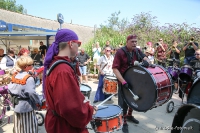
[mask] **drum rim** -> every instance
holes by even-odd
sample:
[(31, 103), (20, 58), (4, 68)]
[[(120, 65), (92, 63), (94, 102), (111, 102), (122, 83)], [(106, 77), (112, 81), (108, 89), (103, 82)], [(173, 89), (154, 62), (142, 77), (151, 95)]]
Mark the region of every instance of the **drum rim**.
[(122, 109), (119, 105), (109, 104), (104, 104), (104, 106), (110, 106), (110, 105), (119, 107), (119, 108), (121, 112), (118, 113), (109, 117), (102, 117), (104, 118), (100, 117), (96, 117), (96, 113), (93, 118), (93, 119), (106, 120), (108, 120), (108, 118), (112, 118), (111, 119), (116, 117), (117, 116), (123, 115), (122, 114)]
[(192, 93), (193, 88), (198, 82), (200, 79), (200, 77), (199, 77), (194, 80), (195, 82), (194, 81), (188, 93), (187, 99), (187, 103), (190, 97), (191, 91)]
[(110, 79), (106, 77), (111, 77), (112, 81), (114, 79), (118, 80), (117, 79), (115, 76), (107, 76), (105, 75), (104, 79), (105, 78)]

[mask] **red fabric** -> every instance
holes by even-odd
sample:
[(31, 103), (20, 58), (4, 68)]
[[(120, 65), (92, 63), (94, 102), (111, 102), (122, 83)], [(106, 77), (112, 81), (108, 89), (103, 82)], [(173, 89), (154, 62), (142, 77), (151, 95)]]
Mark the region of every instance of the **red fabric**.
[(168, 48), (169, 47), (165, 44), (163, 44), (163, 46), (165, 50), (165, 53), (162, 49), (161, 46), (158, 46), (156, 49), (157, 55), (157, 59), (161, 60), (166, 59), (166, 51)]
[[(79, 87), (77, 78), (73, 71), (71, 67), (66, 64), (62, 63), (55, 67), (53, 71), (51, 73), (46, 79), (45, 83), (46, 89), (45, 87), (46, 101), (48, 106), (47, 113), (45, 119), (45, 126), (47, 133), (88, 133), (87, 129), (85, 128), (92, 118), (93, 111), (93, 107), (89, 105), (89, 102), (85, 103), (83, 102), (85, 98), (81, 92), (80, 91), (80, 87)], [(66, 60), (70, 62), (70, 59), (67, 57), (61, 57), (55, 56), (52, 63), (58, 60)], [(51, 110), (55, 110), (59, 116), (54, 116)]]
[[(123, 74), (126, 70), (127, 68), (128, 70), (128, 62), (127, 64), (128, 61), (127, 56), (123, 50), (121, 49), (119, 49), (116, 54), (113, 62), (112, 68), (114, 68), (118, 69), (121, 74), (123, 75)], [(135, 49), (134, 52), (134, 56), (132, 62), (133, 65), (135, 63), (133, 62), (137, 60), (137, 57), (135, 53)], [(139, 48), (138, 50), (139, 54), (141, 51)]]
[(40, 67), (39, 69), (35, 70), (37, 73), (37, 74), (41, 74), (43, 72), (44, 68), (44, 66)]

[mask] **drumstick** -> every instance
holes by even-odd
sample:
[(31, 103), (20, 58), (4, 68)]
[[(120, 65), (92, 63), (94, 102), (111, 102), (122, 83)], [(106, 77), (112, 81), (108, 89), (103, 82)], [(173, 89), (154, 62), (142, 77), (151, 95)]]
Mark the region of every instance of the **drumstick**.
[[(105, 102), (108, 101), (111, 97), (113, 97), (115, 94), (113, 94), (99, 104), (100, 104), (96, 105), (96, 107), (99, 107), (101, 105), (104, 104)], [(117, 93), (116, 93), (117, 94)]]
[(133, 96), (134, 100), (136, 101), (140, 98), (138, 96), (134, 94), (130, 88), (128, 88), (128, 89)]

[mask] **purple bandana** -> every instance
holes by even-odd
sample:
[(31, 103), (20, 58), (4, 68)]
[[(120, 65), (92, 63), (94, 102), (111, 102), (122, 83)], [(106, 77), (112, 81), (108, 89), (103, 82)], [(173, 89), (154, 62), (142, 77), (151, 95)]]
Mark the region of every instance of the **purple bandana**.
[(58, 55), (59, 49), (58, 43), (59, 44), (61, 42), (68, 42), (74, 40), (78, 40), (78, 36), (77, 35), (74, 31), (67, 29), (62, 29), (58, 31), (57, 32), (55, 38), (55, 42), (53, 42), (53, 43), (49, 48), (46, 54), (44, 65), (43, 80), (43, 92), (45, 95), (45, 90), (44, 92), (45, 86), (46, 72), (52, 62), (54, 56)]

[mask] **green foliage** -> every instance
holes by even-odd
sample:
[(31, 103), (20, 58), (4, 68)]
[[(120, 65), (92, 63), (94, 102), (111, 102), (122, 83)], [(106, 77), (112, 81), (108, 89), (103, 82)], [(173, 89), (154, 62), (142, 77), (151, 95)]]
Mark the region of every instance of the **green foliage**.
[[(200, 42), (200, 28), (197, 28), (192, 25), (190, 25), (185, 22), (181, 24), (170, 24), (168, 23), (162, 26), (160, 26), (158, 20), (157, 22), (157, 17), (153, 16), (149, 13), (142, 13), (134, 15), (131, 22), (129, 22), (125, 19), (119, 19), (120, 11), (112, 14), (111, 13), (111, 17), (108, 18), (108, 20), (107, 24), (103, 25), (101, 24), (99, 29), (96, 31), (95, 38), (88, 42), (85, 46), (86, 50), (91, 57), (92, 55), (92, 46), (95, 42), (99, 42), (102, 49), (105, 46), (106, 40), (109, 40), (111, 45), (115, 47), (122, 43), (125, 45), (127, 35), (132, 34), (136, 34), (138, 37), (138, 44), (140, 47), (144, 47), (148, 41), (151, 41), (154, 45), (161, 37), (164, 41), (164, 43), (168, 44), (168, 48), (172, 46), (172, 40), (177, 40), (179, 45), (179, 46), (183, 47), (185, 43), (189, 41), (192, 36), (194, 37), (196, 42)], [(181, 55), (181, 60), (183, 60), (184, 53), (182, 50)]]
[(22, 5), (16, 5), (16, 0), (0, 0), (0, 8), (3, 9), (15, 12), (27, 14), (27, 10), (25, 9), (24, 8)]

